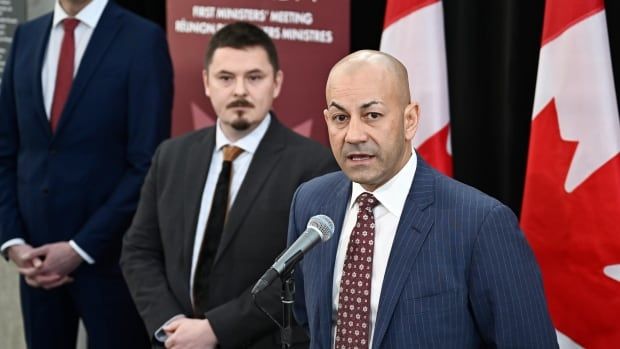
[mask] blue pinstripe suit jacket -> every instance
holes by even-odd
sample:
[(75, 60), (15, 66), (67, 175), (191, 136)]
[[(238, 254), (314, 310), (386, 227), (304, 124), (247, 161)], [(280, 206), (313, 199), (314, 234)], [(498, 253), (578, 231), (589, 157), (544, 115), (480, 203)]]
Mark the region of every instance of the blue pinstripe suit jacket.
[[(557, 340), (547, 309), (539, 268), (511, 210), (496, 200), (472, 188), (440, 174), (418, 157), (418, 167), (399, 222), (382, 287), (372, 348), (478, 348), (485, 347), (538, 348), (556, 348)], [(304, 231), (310, 216), (324, 214), (332, 218), (336, 226), (334, 236), (307, 253), (295, 271), (296, 293), (295, 315), (299, 323), (306, 327), (311, 337), (311, 348), (328, 348), (332, 345), (331, 334), (333, 317), (332, 300), (333, 271), (337, 247), (347, 204), (351, 194), (351, 182), (341, 171), (311, 180), (299, 187), (293, 200), (289, 229), (289, 243)]]

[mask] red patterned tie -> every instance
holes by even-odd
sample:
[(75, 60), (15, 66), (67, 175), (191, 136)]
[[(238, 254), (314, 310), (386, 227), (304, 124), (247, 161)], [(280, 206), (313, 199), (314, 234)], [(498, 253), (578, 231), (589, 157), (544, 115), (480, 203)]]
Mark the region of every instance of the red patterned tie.
[(370, 303), (373, 253), (374, 249), (375, 223), (373, 208), (379, 204), (374, 195), (364, 192), (356, 199), (359, 207), (356, 224), (352, 231), (348, 245), (340, 283), (335, 348), (340, 349), (365, 349), (369, 347), (370, 333)]
[(68, 97), (72, 84), (74, 71), (75, 45), (74, 31), (80, 20), (72, 18), (68, 18), (63, 21), (64, 34), (61, 46), (57, 70), (57, 75), (50, 117), (50, 121), (52, 132), (54, 132)]

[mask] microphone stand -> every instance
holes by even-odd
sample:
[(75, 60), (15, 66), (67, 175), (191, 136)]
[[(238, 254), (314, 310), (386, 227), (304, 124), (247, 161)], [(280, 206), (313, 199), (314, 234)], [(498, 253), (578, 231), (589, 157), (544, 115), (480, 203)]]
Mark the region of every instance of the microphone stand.
[(282, 289), (281, 293), (282, 311), (283, 318), (281, 326), (281, 341), (283, 349), (288, 349), (292, 347), (293, 314), (294, 297), (295, 289), (293, 274), (294, 269), (291, 269), (281, 275)]
[(281, 285), (281, 296), (283, 320), (281, 324), (267, 311), (258, 303), (257, 294), (252, 294), (254, 304), (280, 328), (282, 348), (288, 349), (292, 347), (293, 327), (293, 310), (295, 289), (293, 273), (294, 273), (294, 267), (303, 257), (303, 253), (299, 250), (290, 260), (290, 261), (280, 275)]

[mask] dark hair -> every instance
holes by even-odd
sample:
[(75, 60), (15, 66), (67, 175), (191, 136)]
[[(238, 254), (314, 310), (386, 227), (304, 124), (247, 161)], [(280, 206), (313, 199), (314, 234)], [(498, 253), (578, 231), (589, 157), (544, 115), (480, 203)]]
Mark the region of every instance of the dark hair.
[(265, 31), (255, 25), (245, 22), (235, 22), (225, 26), (216, 32), (212, 37), (208, 45), (205, 58), (205, 70), (211, 64), (214, 53), (218, 48), (225, 47), (229, 47), (237, 49), (242, 49), (259, 46), (263, 48), (266, 52), (269, 60), (274, 70), (274, 75), (279, 69), (279, 64), (277, 52), (274, 43)]

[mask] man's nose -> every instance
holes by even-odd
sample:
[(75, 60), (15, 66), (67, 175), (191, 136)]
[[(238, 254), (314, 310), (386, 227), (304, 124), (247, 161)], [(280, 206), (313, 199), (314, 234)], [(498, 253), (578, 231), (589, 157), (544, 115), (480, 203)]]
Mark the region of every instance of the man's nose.
[(360, 117), (352, 116), (349, 122), (345, 137), (345, 142), (353, 144), (361, 143), (366, 142), (368, 138), (366, 130), (366, 124), (362, 121)]
[(235, 96), (246, 96), (247, 94), (247, 90), (245, 81), (243, 77), (240, 77), (236, 79), (234, 88), (234, 92)]

